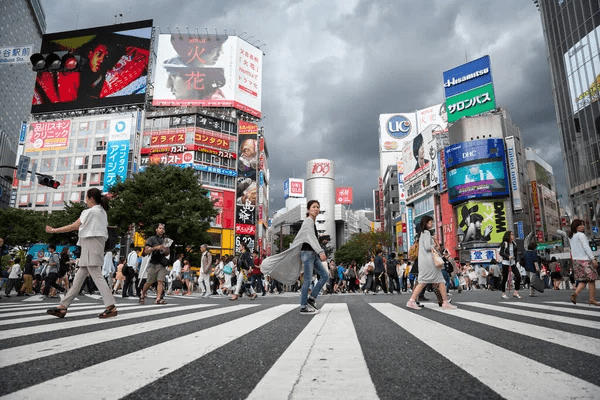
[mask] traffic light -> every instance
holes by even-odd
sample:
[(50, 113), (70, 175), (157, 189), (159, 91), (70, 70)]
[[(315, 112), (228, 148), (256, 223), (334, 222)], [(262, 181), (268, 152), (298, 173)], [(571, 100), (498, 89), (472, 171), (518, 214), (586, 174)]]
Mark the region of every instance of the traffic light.
[(593, 240), (589, 242), (590, 247), (592, 251), (597, 251), (597, 245), (595, 240)]
[(60, 182), (57, 181), (53, 179), (53, 177), (45, 175), (40, 175), (42, 176), (38, 176), (38, 183), (41, 185), (56, 189), (60, 186)]
[(81, 56), (67, 52), (59, 52), (64, 53), (62, 56), (58, 53), (54, 53), (46, 54), (36, 53), (30, 56), (30, 60), (32, 65), (32, 70), (38, 72), (48, 71), (52, 72), (57, 71), (63, 72), (76, 71), (80, 71), (83, 63)]

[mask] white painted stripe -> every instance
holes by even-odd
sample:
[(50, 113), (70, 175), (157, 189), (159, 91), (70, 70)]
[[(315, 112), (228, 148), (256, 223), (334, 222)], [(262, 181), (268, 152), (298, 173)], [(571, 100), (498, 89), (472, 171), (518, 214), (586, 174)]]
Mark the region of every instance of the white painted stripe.
[[(547, 305), (516, 302), (503, 302), (500, 304), (521, 307), (525, 307), (537, 309), (544, 310), (573, 314), (589, 316), (596, 317), (600, 318), (600, 308), (598, 311), (577, 309), (574, 307), (559, 307)], [(563, 305), (567, 305), (565, 302)]]
[(26, 302), (39, 302), (44, 300), (44, 296), (42, 295), (32, 295), (34, 296), (30, 296), (22, 301)]
[(541, 319), (562, 323), (595, 329), (600, 329), (600, 322), (592, 321), (569, 317), (538, 312), (517, 309), (511, 309), (511, 308), (475, 302), (457, 303), (475, 307), (482, 308), (494, 311), (498, 311), (506, 313)]
[(598, 310), (599, 313), (600, 311), (600, 307), (595, 306), (591, 306), (585, 302), (579, 302), (576, 304), (572, 304), (569, 299), (569, 301), (568, 302), (562, 301), (546, 301), (545, 303), (549, 304), (553, 304), (562, 305), (569, 308), (566, 309), (582, 308), (586, 308), (588, 310)]
[[(541, 399), (562, 399), (566, 398), (597, 399), (600, 387), (578, 378), (500, 347), (494, 344), (456, 330), (422, 316), (417, 312), (412, 312), (388, 303), (371, 303), (370, 305), (444, 357), (489, 387), (501, 396), (508, 399), (536, 398)], [(458, 346), (457, 343), (468, 343), (469, 350), (465, 351), (464, 346)], [(434, 379), (430, 384), (436, 384)]]
[(19, 346), (3, 350), (0, 350), (0, 368), (2, 368), (22, 362), (26, 362), (52, 355), (122, 338), (184, 324), (215, 316), (255, 307), (257, 305), (239, 305), (230, 307), (208, 310), (204, 310), (194, 313), (151, 321), (91, 332), (67, 337)]
[(125, 313), (127, 314), (120, 314), (115, 318), (101, 319), (97, 318), (68, 321), (69, 313), (63, 320), (59, 320), (55, 317), (47, 315), (47, 318), (55, 322), (47, 324), (13, 329), (4, 331), (0, 331), (0, 340), (17, 337), (57, 331), (85, 326), (89, 326), (101, 324), (110, 324), (119, 321), (151, 316), (156, 316), (181, 311), (187, 311), (210, 306), (209, 304), (205, 305), (175, 306), (156, 305), (152, 305), (143, 305), (135, 307), (131, 307), (126, 310), (129, 311), (135, 308), (144, 308), (148, 311)]
[[(1, 397), (0, 399), (33, 399), (48, 400), (48, 393), (62, 400), (72, 400), (97, 399), (100, 393), (102, 398), (113, 399), (121, 398), (179, 369), (201, 357), (278, 318), (292, 309), (297, 309), (297, 305), (286, 304), (267, 309), (241, 318), (131, 353), (73, 372)], [(176, 357), (167, 356), (177, 353)]]
[[(18, 308), (13, 312), (5, 314), (0, 314), (0, 318), (4, 318), (35, 314), (37, 316), (32, 316), (30, 321), (26, 318), (20, 318), (15, 320), (5, 319), (0, 319), (0, 325), (5, 325), (15, 323), (32, 322), (38, 320), (43, 320), (47, 319), (47, 315), (46, 310), (53, 307), (36, 305), (35, 307), (22, 308)], [(78, 315), (73, 312), (87, 309), (93, 309), (102, 311), (105, 307), (103, 305), (86, 303), (79, 303), (79, 305), (71, 305), (69, 308), (69, 315)], [(135, 304), (117, 304), (118, 309), (125, 307), (130, 307)], [(43, 315), (43, 319), (38, 317)], [(34, 318), (40, 318), (38, 319), (32, 319)], [(41, 309), (44, 311), (39, 311)]]
[[(489, 315), (474, 312), (459, 308), (447, 314), (508, 331), (546, 341), (555, 345), (559, 345), (591, 354), (596, 356), (600, 356), (600, 339), (544, 327)], [(436, 304), (425, 304), (426, 308), (441, 312), (444, 311)]]
[[(330, 392), (337, 398), (355, 398), (359, 387), (361, 399), (378, 399), (375, 387), (371, 379), (352, 320), (346, 304), (325, 304), (319, 314), (315, 315), (310, 322), (278, 359), (249, 395), (248, 399), (264, 400), (269, 399), (296, 398), (307, 399)], [(307, 318), (299, 314), (297, 318)]]

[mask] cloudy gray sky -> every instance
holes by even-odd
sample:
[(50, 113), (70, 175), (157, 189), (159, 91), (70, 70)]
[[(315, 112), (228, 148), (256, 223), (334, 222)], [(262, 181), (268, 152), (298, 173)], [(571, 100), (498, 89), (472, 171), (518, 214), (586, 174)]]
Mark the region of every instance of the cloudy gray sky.
[(490, 55), (497, 105), (507, 110), (521, 131), (525, 146), (535, 149), (554, 169), (560, 194), (566, 197), (565, 178), (554, 109), (546, 50), (539, 13), (532, 1), (524, 0), (327, 0), (205, 0), (121, 0), (117, 2), (102, 0), (42, 0), (49, 33), (146, 19), (150, 19), (166, 33), (166, 27), (204, 31), (205, 26), (210, 31), (246, 33), (264, 51), (263, 68), (262, 120), (270, 156), (272, 212), (283, 206), (283, 181), (289, 177), (304, 178), (307, 160), (314, 158), (330, 158), (336, 163), (336, 186), (353, 186), (355, 209), (372, 206), (372, 190), (376, 188), (379, 168), (378, 145), (378, 115), (384, 113), (409, 112), (443, 102), (443, 71), (485, 55)]

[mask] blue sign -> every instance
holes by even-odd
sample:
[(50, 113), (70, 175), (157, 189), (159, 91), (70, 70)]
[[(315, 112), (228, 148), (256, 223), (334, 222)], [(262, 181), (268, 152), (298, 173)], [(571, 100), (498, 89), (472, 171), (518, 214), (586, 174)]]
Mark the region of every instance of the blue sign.
[(290, 198), (289, 197), (289, 191), (290, 193), (289, 186), (289, 179), (285, 181), (284, 182), (283, 186), (284, 194), (284, 199)]
[(27, 123), (25, 122), (23, 122), (21, 126), (20, 136), (19, 137), (19, 141), (20, 143), (24, 143), (26, 139), (27, 129)]
[(524, 239), (524, 233), (523, 222), (518, 220), (517, 225), (518, 239)]
[(126, 179), (129, 154), (129, 140), (123, 140), (121, 141), (112, 141), (107, 143), (107, 154), (105, 172), (103, 191), (108, 192), (113, 185), (117, 182), (117, 177), (120, 177), (122, 182)]
[(412, 129), (412, 125), (409, 119), (402, 115), (395, 115), (389, 119), (386, 124), (386, 129), (389, 135), (394, 138), (399, 139), (404, 138), (410, 134)]
[(599, 230), (598, 226), (593, 226), (592, 229), (592, 231), (594, 235), (598, 234)]
[(478, 140), (460, 143), (449, 146), (444, 149), (449, 202), (454, 203), (477, 198), (510, 196), (510, 189), (508, 183), (508, 175), (506, 166), (504, 142), (500, 138)]
[(445, 97), (447, 98), (487, 84), (492, 83), (491, 67), (490, 63), (490, 59), (487, 55), (478, 59), (444, 72), (443, 74)]

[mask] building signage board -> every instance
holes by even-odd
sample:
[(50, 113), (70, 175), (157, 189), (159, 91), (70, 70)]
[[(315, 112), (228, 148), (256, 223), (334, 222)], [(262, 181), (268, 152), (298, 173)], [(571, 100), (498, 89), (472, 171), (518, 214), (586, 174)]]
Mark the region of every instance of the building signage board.
[(16, 46), (4, 47), (0, 48), (0, 64), (25, 64), (30, 63), (29, 59), (33, 52), (33, 45), (25, 45), (21, 46)]
[(353, 192), (352, 187), (339, 187), (337, 188), (336, 189), (336, 204), (344, 204), (348, 205), (352, 204), (353, 200)]
[(305, 180), (301, 179), (290, 178), (284, 182), (284, 199), (287, 199), (289, 197), (296, 197), (301, 198), (305, 196), (304, 191), (304, 181)]
[(454, 68), (443, 73), (445, 98), (448, 98), (481, 86), (492, 83), (492, 79), (490, 57), (487, 55), (480, 58)]
[(116, 182), (118, 177), (123, 182), (127, 176), (127, 170), (130, 140), (123, 140), (121, 141), (112, 141), (107, 144), (107, 151), (105, 173), (103, 192), (107, 193)]
[(470, 201), (459, 206), (456, 210), (459, 233), (463, 235), (462, 244), (491, 243), (501, 243), (504, 234), (508, 229), (506, 211), (506, 203), (502, 200), (494, 200), (492, 201)]
[(490, 84), (479, 87), (466, 92), (461, 93), (446, 99), (446, 103), (448, 118), (448, 122), (453, 122), (458, 120), (463, 117), (472, 116), (496, 109), (496, 105), (493, 84)]
[(517, 211), (522, 210), (521, 188), (520, 187), (515, 142), (514, 136), (510, 136), (505, 139), (508, 164), (508, 166), (510, 187), (512, 192), (513, 210)]
[(71, 120), (59, 120), (57, 121), (49, 121), (33, 123), (30, 124), (25, 147), (25, 152), (32, 152), (58, 150), (63, 150), (68, 148), (69, 138), (71, 131)]

